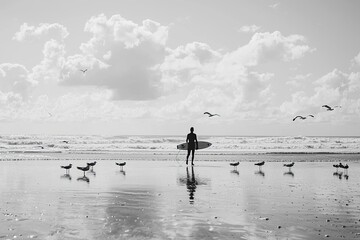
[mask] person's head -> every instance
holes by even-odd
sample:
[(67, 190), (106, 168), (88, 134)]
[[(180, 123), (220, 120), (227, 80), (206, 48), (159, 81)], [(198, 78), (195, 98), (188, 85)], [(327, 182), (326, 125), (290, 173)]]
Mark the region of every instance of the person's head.
[(194, 132), (194, 128), (192, 126), (190, 129), (191, 134), (192, 133)]

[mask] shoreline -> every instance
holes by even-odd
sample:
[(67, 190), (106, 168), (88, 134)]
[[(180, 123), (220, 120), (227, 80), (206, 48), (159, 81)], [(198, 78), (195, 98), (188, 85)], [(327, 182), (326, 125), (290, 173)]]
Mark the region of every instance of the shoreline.
[[(56, 160), (73, 161), (91, 160), (106, 161), (137, 161), (141, 160), (152, 161), (173, 161), (182, 162), (186, 156), (187, 151), (121, 151), (117, 152), (111, 151), (80, 151), (58, 152), (29, 151), (0, 152), (0, 161), (52, 161)], [(234, 152), (206, 151), (196, 152), (195, 161), (212, 162), (230, 162), (234, 161), (247, 162), (260, 161), (264, 160), (270, 162), (337, 162), (341, 161), (348, 162), (358, 162), (360, 159), (360, 152)]]

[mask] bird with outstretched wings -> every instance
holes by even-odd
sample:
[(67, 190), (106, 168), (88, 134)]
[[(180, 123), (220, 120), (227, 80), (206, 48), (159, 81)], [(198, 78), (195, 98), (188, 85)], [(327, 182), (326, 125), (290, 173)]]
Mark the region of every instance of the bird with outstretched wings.
[(300, 120), (304, 120), (308, 117), (310, 117), (314, 118), (314, 115), (311, 115), (311, 114), (307, 116), (306, 117), (302, 116), (299, 115), (294, 118), (293, 117), (293, 121), (294, 121), (298, 118), (302, 119)]
[(322, 107), (326, 108), (327, 111), (332, 111), (336, 109), (334, 108), (341, 108), (341, 106), (337, 106), (331, 107), (327, 105), (322, 105)]
[(205, 112), (203, 113), (208, 115), (208, 117), (221, 116), (218, 114), (213, 114), (209, 112)]

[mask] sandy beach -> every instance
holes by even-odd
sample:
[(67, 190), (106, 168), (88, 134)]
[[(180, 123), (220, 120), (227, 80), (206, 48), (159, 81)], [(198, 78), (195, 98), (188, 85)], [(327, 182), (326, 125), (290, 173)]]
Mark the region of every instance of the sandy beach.
[[(279, 155), (237, 156), (241, 161), (237, 168), (230, 166), (229, 162), (234, 161), (236, 156), (214, 156), (208, 161), (209, 156), (199, 155), (194, 167), (184, 165), (184, 154), (176, 156), (160, 156), (157, 161), (157, 155), (82, 155), (64, 155), (56, 160), (0, 161), (0, 188), (1, 192), (0, 219), (0, 239), (328, 239), (360, 239), (360, 195), (358, 191), (360, 184), (358, 154), (338, 155)], [(97, 164), (83, 178), (83, 172), (75, 168), (95, 160)], [(332, 165), (339, 159), (350, 166), (347, 174), (339, 169), (338, 174)], [(74, 164), (69, 174), (65, 174), (65, 170), (59, 167), (70, 163)], [(128, 162), (122, 169), (114, 164), (124, 159)], [(283, 164), (294, 160), (295, 165), (290, 171)], [(253, 164), (259, 160), (265, 160), (265, 164), (261, 169)]]

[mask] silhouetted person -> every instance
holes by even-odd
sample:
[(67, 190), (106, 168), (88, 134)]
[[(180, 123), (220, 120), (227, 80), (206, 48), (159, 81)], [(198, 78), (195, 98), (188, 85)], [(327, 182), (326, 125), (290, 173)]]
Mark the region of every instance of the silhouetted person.
[(189, 198), (190, 204), (193, 204), (194, 202), (194, 194), (196, 190), (196, 186), (197, 184), (195, 177), (194, 169), (195, 168), (191, 167), (191, 176), (190, 176), (188, 167), (186, 168), (187, 174), (187, 179), (186, 184), (189, 194)]
[(186, 142), (188, 143), (188, 153), (186, 159), (186, 164), (188, 164), (188, 159), (190, 155), (191, 152), (192, 154), (192, 165), (194, 165), (193, 161), (194, 161), (195, 148), (196, 149), (198, 149), (198, 143), (196, 134), (194, 132), (194, 128), (192, 127), (190, 128), (190, 132), (187, 136)]

